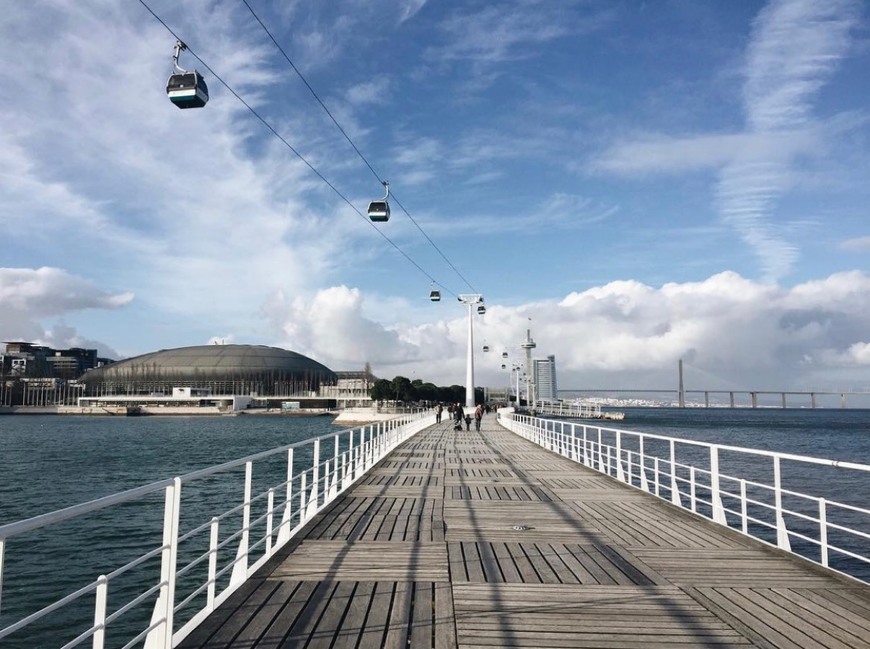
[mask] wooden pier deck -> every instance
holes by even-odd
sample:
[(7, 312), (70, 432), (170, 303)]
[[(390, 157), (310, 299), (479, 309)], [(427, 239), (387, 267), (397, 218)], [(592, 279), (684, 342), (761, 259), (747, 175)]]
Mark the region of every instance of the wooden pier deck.
[(870, 588), (768, 547), (542, 449), (501, 428), (489, 414), (481, 432), (454, 432), (448, 423), (432, 426), (398, 448), (349, 491), (313, 519), (303, 532), (179, 645), (185, 649), (300, 647), (370, 648), (595, 647), (605, 648), (728, 647), (870, 648)]

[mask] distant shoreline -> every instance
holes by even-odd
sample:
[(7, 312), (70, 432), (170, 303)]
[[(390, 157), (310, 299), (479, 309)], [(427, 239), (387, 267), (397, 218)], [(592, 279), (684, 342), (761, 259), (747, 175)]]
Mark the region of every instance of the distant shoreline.
[(203, 407), (187, 406), (141, 407), (134, 411), (128, 411), (126, 407), (102, 407), (54, 406), (0, 406), (0, 416), (5, 415), (33, 416), (37, 415), (91, 417), (133, 417), (178, 416), (213, 417), (232, 416), (322, 417), (331, 416), (335, 417), (333, 424), (350, 427), (369, 424), (397, 417), (401, 413), (385, 413), (364, 409), (350, 409), (338, 412), (325, 410), (289, 410), (257, 408), (235, 411), (228, 411), (209, 406)]

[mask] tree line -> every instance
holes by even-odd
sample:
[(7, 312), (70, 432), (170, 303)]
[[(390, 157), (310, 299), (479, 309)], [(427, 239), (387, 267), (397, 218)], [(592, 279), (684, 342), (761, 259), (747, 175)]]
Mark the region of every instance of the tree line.
[[(396, 376), (392, 380), (384, 379), (379, 379), (374, 382), (370, 392), (373, 401), (392, 401), (408, 403), (465, 403), (465, 386), (456, 385), (446, 386), (437, 386), (430, 382), (425, 382), (419, 379), (412, 380), (402, 376)], [(484, 403), (484, 389), (475, 387), (475, 403)]]

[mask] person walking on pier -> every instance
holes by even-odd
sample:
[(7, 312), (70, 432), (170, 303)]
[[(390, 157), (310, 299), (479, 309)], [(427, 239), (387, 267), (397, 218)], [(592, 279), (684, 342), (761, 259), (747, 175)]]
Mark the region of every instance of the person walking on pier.
[(436, 423), (441, 423), (442, 417), (443, 408), (441, 404), (439, 403), (438, 403), (435, 408), (436, 419)]
[(464, 417), (464, 412), (460, 403), (456, 403), (453, 408), (453, 415), (455, 423), (455, 430), (462, 431), (462, 421)]
[(483, 404), (478, 404), (476, 408), (474, 413), (475, 425), (476, 431), (480, 432), (481, 426), (481, 422), (484, 412), (484, 408)]

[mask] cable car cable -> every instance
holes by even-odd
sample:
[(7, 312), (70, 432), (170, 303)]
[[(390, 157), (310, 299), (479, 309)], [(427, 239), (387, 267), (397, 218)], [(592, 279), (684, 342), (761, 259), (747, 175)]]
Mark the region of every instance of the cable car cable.
[[(336, 187), (281, 135), (251, 106), (199, 56), (188, 45), (186, 50), (204, 66), (212, 75), (216, 79), (258, 119), (265, 127), (289, 149), (338, 196), (379, 234), (415, 267), (431, 281), (443, 288), (454, 297), (459, 297), (454, 292), (436, 280), (384, 233), (370, 222), (368, 218)], [(158, 15), (152, 9), (144, 0), (138, 0), (145, 8), (177, 41), (184, 42), (178, 34)]]
[[(384, 181), (350, 137), (307, 80), (269, 30), (251, 6), (247, 0), (242, 0), (245, 5), (293, 70), (298, 76), (360, 158), (379, 182), (383, 184)], [(400, 208), (450, 267), (475, 294), (477, 291), (429, 236), (393, 193), (393, 200)]]

